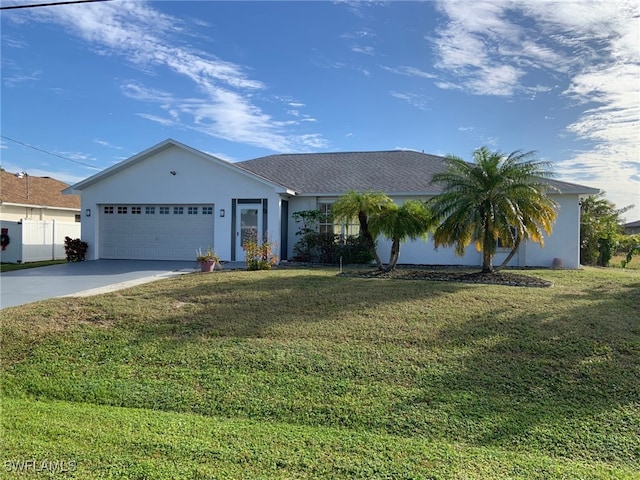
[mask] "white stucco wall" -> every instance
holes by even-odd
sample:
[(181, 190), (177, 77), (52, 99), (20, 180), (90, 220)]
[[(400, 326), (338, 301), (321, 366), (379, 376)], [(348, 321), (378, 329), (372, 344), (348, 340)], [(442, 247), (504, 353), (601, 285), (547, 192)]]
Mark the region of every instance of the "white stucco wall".
[[(99, 226), (100, 210), (101, 205), (136, 204), (144, 205), (153, 204), (215, 204), (215, 225), (214, 232), (213, 247), (223, 260), (229, 260), (231, 256), (231, 233), (235, 227), (232, 223), (231, 198), (267, 198), (269, 207), (268, 222), (268, 233), (274, 237), (274, 241), (279, 241), (279, 195), (273, 187), (241, 173), (235, 169), (174, 146), (172, 146), (147, 158), (86, 187), (82, 192), (82, 239), (89, 244), (89, 259), (100, 258)], [(219, 217), (219, 209), (225, 209), (225, 217)], [(91, 217), (86, 216), (86, 209), (91, 209)], [(171, 171), (177, 172), (172, 176)]]
[[(559, 205), (558, 216), (553, 229), (552, 235), (545, 237), (544, 248), (535, 243), (527, 242), (521, 246), (518, 252), (510, 262), (508, 266), (528, 266), (551, 267), (554, 258), (561, 258), (565, 268), (579, 268), (579, 200), (577, 195), (550, 195)], [(482, 262), (482, 254), (476, 250), (475, 245), (470, 245), (463, 257), (458, 257), (452, 247), (439, 247), (436, 251), (431, 236), (425, 241), (408, 242), (401, 244), (399, 264), (480, 266)], [(318, 197), (303, 197), (290, 200), (290, 214), (302, 210), (309, 210), (317, 208)], [(378, 252), (382, 261), (387, 263), (390, 252), (390, 241), (380, 237), (378, 241)], [(289, 252), (292, 257), (293, 248), (298, 239), (295, 233), (298, 229), (298, 225), (290, 219), (289, 240)], [(505, 249), (498, 252), (494, 258), (494, 265), (500, 265), (509, 252)], [(394, 201), (399, 205), (408, 199), (417, 197), (394, 197)]]
[(530, 242), (526, 247), (526, 266), (536, 266), (551, 267), (554, 258), (561, 258), (565, 268), (578, 269), (580, 265), (579, 239), (580, 235), (580, 207), (577, 195), (550, 195), (559, 205), (557, 218), (553, 228), (552, 235), (545, 237), (544, 248)]

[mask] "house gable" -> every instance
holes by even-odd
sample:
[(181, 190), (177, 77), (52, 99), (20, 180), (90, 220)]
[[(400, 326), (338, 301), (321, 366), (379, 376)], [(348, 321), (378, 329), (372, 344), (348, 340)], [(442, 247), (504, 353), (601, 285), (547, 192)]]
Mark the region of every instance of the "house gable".
[[(147, 175), (155, 177), (155, 171), (161, 175), (166, 174), (176, 176), (187, 173), (193, 173), (197, 176), (202, 176), (204, 172), (185, 172), (181, 160), (188, 158), (202, 160), (201, 167), (208, 163), (208, 171), (212, 171), (211, 167), (226, 171), (238, 177), (243, 177), (252, 181), (261, 183), (286, 194), (286, 189), (281, 185), (242, 169), (236, 167), (236, 165), (185, 145), (172, 139), (168, 139), (132, 157), (102, 171), (64, 190), (66, 194), (78, 193), (101, 183), (110, 183), (110, 178), (125, 172), (130, 176), (132, 172), (141, 171), (140, 165), (149, 163), (149, 159), (153, 164), (153, 170), (147, 170)], [(171, 158), (170, 162), (159, 163), (162, 159)], [(138, 180), (142, 183), (145, 179), (141, 178)]]

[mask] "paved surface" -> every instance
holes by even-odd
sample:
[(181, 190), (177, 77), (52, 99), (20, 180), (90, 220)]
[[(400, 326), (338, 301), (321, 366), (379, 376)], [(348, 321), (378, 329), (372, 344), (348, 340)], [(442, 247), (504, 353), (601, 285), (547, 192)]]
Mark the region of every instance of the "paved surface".
[[(66, 296), (86, 296), (109, 292), (178, 275), (200, 271), (198, 264), (194, 261), (148, 261), (126, 260), (95, 260), (82, 262), (61, 264), (1, 273), (0, 278), (0, 308), (12, 307), (50, 298)], [(246, 268), (243, 262), (230, 262), (224, 264), (224, 269), (242, 269)]]

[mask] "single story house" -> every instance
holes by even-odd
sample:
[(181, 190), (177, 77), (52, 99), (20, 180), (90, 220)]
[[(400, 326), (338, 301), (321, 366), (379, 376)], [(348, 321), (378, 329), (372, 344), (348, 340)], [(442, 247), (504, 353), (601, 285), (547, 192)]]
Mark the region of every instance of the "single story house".
[[(144, 151), (66, 189), (65, 193), (80, 194), (82, 201), (82, 239), (89, 244), (88, 259), (155, 259), (194, 260), (198, 248), (213, 247), (223, 260), (243, 261), (242, 241), (249, 232), (256, 232), (278, 245), (280, 260), (292, 259), (298, 226), (291, 216), (294, 212), (317, 209), (327, 210), (338, 197), (349, 190), (373, 190), (386, 192), (398, 205), (409, 199), (427, 199), (439, 193), (439, 187), (429, 184), (433, 175), (446, 169), (443, 158), (414, 151), (392, 151), (337, 153), (280, 154), (234, 163), (227, 162), (171, 139), (168, 139)], [(581, 196), (597, 194), (599, 190), (575, 184), (549, 180), (557, 190), (551, 196), (561, 205), (553, 234), (545, 240), (545, 247), (530, 243), (523, 244), (509, 265), (515, 266), (550, 266), (555, 258), (561, 258), (566, 268), (579, 268), (579, 221)], [(464, 257), (457, 257), (451, 247), (435, 250), (431, 240), (406, 243), (401, 249), (400, 263), (434, 265), (481, 265), (481, 255), (471, 245)], [(380, 238), (379, 243), (381, 258), (388, 258), (390, 243)], [(496, 257), (496, 264), (507, 254), (506, 250)]]
[(62, 191), (70, 185), (53, 178), (32, 176), (26, 173), (10, 173), (3, 170), (0, 173), (0, 220), (10, 221), (31, 220), (45, 221), (80, 222), (80, 197), (76, 195), (63, 195)]
[(46, 260), (65, 259), (64, 240), (65, 236), (76, 238), (81, 235), (80, 195), (63, 195), (62, 191), (70, 185), (52, 178), (32, 176), (24, 172), (12, 174), (1, 169), (0, 174), (0, 258), (3, 263), (22, 263)]

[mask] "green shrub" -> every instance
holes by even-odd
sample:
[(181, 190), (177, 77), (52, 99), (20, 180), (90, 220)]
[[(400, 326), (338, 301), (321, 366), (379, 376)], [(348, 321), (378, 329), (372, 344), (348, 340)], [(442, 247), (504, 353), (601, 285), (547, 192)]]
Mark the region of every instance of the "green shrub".
[(273, 252), (275, 245), (271, 242), (258, 243), (257, 239), (250, 239), (244, 243), (243, 247), (242, 247), (245, 253), (245, 260), (248, 270), (254, 271), (257, 270), (269, 270), (277, 263), (278, 257)]
[(73, 239), (67, 236), (65, 239), (65, 250), (66, 258), (68, 262), (75, 262), (84, 261), (88, 250), (88, 244), (80, 239)]

